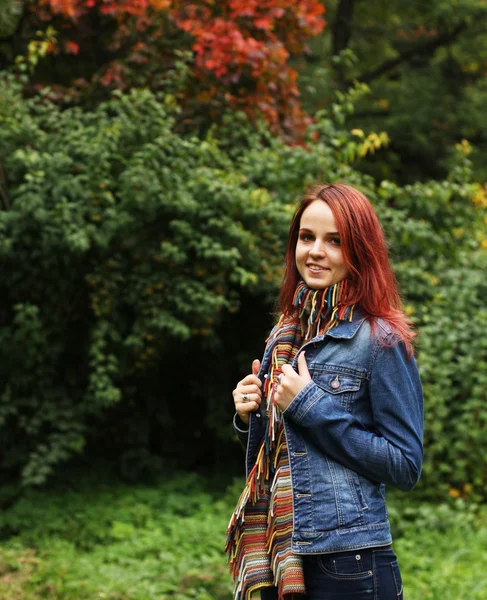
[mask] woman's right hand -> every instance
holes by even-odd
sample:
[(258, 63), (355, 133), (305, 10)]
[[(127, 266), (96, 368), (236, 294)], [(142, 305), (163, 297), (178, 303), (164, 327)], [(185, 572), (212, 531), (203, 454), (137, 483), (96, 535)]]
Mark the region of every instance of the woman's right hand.
[(244, 379), (240, 381), (232, 392), (236, 411), (240, 418), (245, 424), (249, 424), (250, 412), (256, 411), (260, 406), (262, 399), (262, 393), (261, 389), (262, 383), (257, 376), (260, 368), (260, 361), (256, 358), (252, 363), (252, 374), (247, 375)]

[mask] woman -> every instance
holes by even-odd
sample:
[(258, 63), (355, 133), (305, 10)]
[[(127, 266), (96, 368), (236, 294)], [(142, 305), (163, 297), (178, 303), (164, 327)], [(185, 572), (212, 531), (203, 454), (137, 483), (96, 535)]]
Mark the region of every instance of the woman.
[(268, 338), (263, 360), (253, 360), (252, 373), (239, 382), (233, 392), (236, 414), (233, 425), (246, 448), (247, 482), (230, 522), (226, 549), (235, 581), (235, 600), (308, 598), (314, 600), (356, 599), (389, 600), (403, 597), (400, 569), (391, 547), (391, 537), (385, 501), (385, 484), (409, 491), (416, 485), (421, 472), (423, 423), (422, 390), (412, 347), (413, 331), (402, 310), (396, 282), (389, 263), (384, 236), (371, 204), (361, 192), (344, 184), (315, 186), (299, 203), (290, 228), (280, 300), (281, 317)]

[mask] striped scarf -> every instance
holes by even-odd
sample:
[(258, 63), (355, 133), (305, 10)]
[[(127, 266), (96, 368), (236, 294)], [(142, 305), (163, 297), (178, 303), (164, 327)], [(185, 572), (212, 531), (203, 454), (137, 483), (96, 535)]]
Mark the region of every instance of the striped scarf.
[(280, 410), (273, 400), (276, 379), (281, 372), (282, 365), (292, 363), (302, 344), (310, 339), (331, 329), (341, 320), (352, 320), (354, 306), (344, 306), (343, 302), (348, 297), (350, 282), (345, 280), (321, 290), (312, 290), (303, 282), (298, 283), (293, 302), (296, 309), (290, 317), (281, 316), (277, 325), (267, 340), (266, 354), (271, 356), (269, 372), (265, 376), (263, 394), (267, 416), (265, 433), (257, 454), (256, 462), (248, 476), (245, 486), (230, 520), (227, 535), (226, 551), (234, 581), (234, 600), (249, 600), (252, 592), (264, 587), (277, 586), (279, 600), (291, 600), (295, 596), (306, 594), (301, 556), (292, 553), (293, 512), (292, 485), (284, 423)]

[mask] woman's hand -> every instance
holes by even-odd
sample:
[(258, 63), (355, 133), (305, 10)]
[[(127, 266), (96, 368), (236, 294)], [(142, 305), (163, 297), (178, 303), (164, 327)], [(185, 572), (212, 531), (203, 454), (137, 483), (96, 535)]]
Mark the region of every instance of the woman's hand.
[(298, 373), (288, 364), (282, 366), (280, 380), (274, 392), (274, 400), (281, 410), (284, 411), (300, 391), (312, 380), (308, 369), (304, 351), (298, 356)]
[(260, 361), (256, 359), (252, 362), (252, 374), (248, 375), (237, 384), (236, 388), (232, 391), (236, 411), (240, 418), (245, 424), (249, 424), (250, 412), (256, 411), (260, 406), (262, 399), (262, 393), (261, 389), (262, 383), (257, 376), (260, 368)]

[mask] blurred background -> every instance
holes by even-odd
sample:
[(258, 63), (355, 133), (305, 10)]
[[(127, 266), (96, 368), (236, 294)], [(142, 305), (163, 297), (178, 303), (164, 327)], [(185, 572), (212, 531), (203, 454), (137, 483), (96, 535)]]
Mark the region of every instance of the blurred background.
[(223, 550), (226, 527), (243, 482), (243, 452), (232, 432), (232, 390), (260, 354), (273, 321), (288, 226), (295, 202), (311, 183), (341, 181), (357, 186), (371, 199), (383, 224), (407, 312), (418, 326), (417, 356), (425, 392), (425, 462), (421, 482), (411, 494), (389, 492), (390, 518), (409, 600), (485, 600), (487, 596), (487, 278), (487, 110), (487, 2), (483, 0), (187, 0), (0, 0), (0, 599), (231, 600), (231, 583)]

